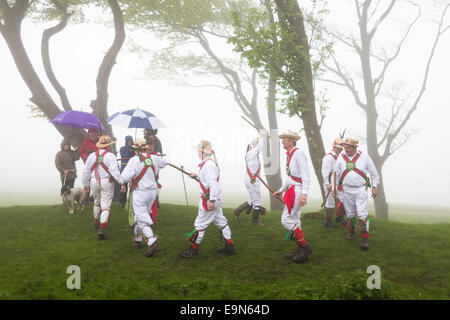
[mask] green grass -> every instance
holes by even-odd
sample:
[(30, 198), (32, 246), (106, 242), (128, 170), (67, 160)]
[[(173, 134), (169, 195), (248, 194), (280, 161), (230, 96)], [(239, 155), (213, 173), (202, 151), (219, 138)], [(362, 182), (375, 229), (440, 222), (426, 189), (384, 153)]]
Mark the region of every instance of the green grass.
[[(295, 264), (284, 258), (284, 254), (294, 251), (296, 243), (284, 240), (286, 231), (280, 224), (281, 212), (269, 212), (262, 218), (267, 227), (259, 228), (251, 226), (250, 216), (242, 215), (240, 223), (233, 220), (230, 209), (224, 210), (232, 230), (232, 236), (237, 252), (236, 256), (223, 256), (215, 253), (221, 246), (218, 229), (211, 224), (200, 247), (200, 258), (191, 260), (184, 260), (178, 257), (178, 251), (187, 249), (190, 244), (182, 235), (192, 230), (197, 208), (165, 204), (161, 205), (158, 222), (154, 226), (162, 251), (150, 259), (143, 256), (146, 249), (136, 250), (131, 243), (132, 233), (127, 224), (127, 213), (114, 203), (110, 222), (106, 231), (107, 240), (99, 242), (93, 229), (92, 206), (71, 216), (61, 205), (0, 208), (0, 299), (380, 299), (450, 299), (450, 238), (447, 224), (410, 224), (372, 219), (370, 226), (370, 251), (364, 252), (359, 249), (360, 237), (353, 241), (345, 240), (346, 231), (341, 227), (337, 229), (324, 229), (322, 213), (308, 213), (302, 219), (305, 236), (315, 252), (305, 264)], [(366, 268), (371, 265), (379, 265), (382, 277), (381, 290), (368, 290)], [(66, 289), (67, 269), (68, 265), (78, 265), (81, 269), (81, 290)]]

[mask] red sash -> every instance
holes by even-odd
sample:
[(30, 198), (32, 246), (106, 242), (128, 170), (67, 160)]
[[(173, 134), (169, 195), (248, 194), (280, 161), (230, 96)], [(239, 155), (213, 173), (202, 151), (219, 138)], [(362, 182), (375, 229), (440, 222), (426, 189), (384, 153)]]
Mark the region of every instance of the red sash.
[(250, 180), (251, 183), (255, 183), (256, 179), (256, 176), (259, 175), (260, 169), (260, 165), (254, 175), (252, 175), (250, 169), (249, 170), (248, 166), (246, 162), (246, 168), (248, 176), (249, 176)]
[(288, 213), (291, 214), (291, 211), (295, 204), (295, 187), (293, 184), (285, 193), (283, 197), (283, 199), (288, 209)]
[(296, 177), (292, 175), (291, 175), (289, 167), (290, 165), (291, 160), (296, 150), (297, 152), (298, 148), (293, 148), (288, 154), (286, 168), (287, 175), (293, 179), (295, 181), (299, 183), (302, 183), (302, 181), (301, 177)]
[[(330, 152), (330, 153), (327, 154), (330, 155), (334, 158), (335, 162), (337, 159), (337, 155), (334, 155), (334, 154)], [(332, 174), (331, 172), (328, 177), (328, 181), (330, 185), (331, 184), (331, 180)]]
[(110, 182), (116, 181), (109, 171), (108, 167), (104, 164), (103, 160), (104, 156), (108, 153), (108, 150), (105, 150), (105, 152), (99, 156), (99, 151), (98, 149), (95, 153), (96, 157), (96, 161), (95, 162), (91, 168), (91, 173), (94, 169), (95, 171), (95, 177), (101, 187), (101, 179), (100, 175), (98, 171), (98, 165), (100, 164), (105, 171), (107, 172), (110, 177)]
[(346, 161), (346, 168), (342, 174), (339, 180), (338, 190), (343, 192), (343, 181), (345, 177), (350, 171), (354, 171), (362, 177), (366, 182), (366, 188), (371, 186), (370, 185), (370, 181), (368, 177), (362, 171), (357, 168), (355, 164), (356, 162), (359, 158), (361, 154), (360, 150), (353, 159), (353, 161), (348, 158), (345, 154), (342, 154), (343, 159)]

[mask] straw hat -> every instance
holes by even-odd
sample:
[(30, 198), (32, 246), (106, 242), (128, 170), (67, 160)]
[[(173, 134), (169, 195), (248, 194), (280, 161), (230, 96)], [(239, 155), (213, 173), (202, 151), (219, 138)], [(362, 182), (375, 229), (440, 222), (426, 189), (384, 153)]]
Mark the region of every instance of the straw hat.
[(100, 148), (104, 148), (109, 146), (115, 143), (115, 141), (112, 141), (111, 137), (107, 135), (102, 135), (99, 139), (99, 140), (96, 144), (97, 147)]
[(212, 146), (210, 141), (205, 140), (201, 140), (199, 144), (196, 146), (198, 151), (202, 151), (203, 153), (212, 154)]
[(280, 139), (289, 138), (296, 140), (296, 141), (300, 139), (300, 137), (296, 131), (290, 129), (288, 130), (283, 132), (283, 134), (279, 135), (279, 137)]
[(358, 147), (358, 143), (359, 143), (358, 139), (352, 138), (346, 138), (344, 143), (342, 144), (349, 145), (354, 147)]
[(342, 138), (337, 138), (334, 140), (333, 147), (334, 147), (343, 149), (343, 145), (344, 141)]
[(145, 138), (137, 138), (135, 144), (131, 147), (134, 148), (147, 148), (148, 146)]

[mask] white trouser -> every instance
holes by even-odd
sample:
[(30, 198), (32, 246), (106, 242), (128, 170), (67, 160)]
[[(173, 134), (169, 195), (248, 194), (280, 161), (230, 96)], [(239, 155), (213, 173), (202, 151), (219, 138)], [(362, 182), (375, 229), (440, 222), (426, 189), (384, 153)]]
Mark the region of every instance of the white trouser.
[(295, 186), (295, 202), (294, 206), (291, 210), (291, 213), (289, 214), (287, 206), (285, 204), (284, 209), (281, 218), (281, 222), (284, 227), (288, 230), (292, 230), (296, 228), (297, 227), (301, 228), (301, 220), (300, 222), (302, 208), (299, 203), (300, 195), (301, 195), (302, 187), (300, 186)]
[(194, 225), (195, 229), (199, 231), (195, 243), (200, 244), (202, 240), (205, 233), (205, 229), (213, 222), (222, 232), (223, 237), (227, 240), (231, 238), (231, 230), (228, 225), (226, 217), (223, 214), (221, 201), (216, 201), (216, 207), (213, 211), (208, 211), (204, 209), (202, 204), (203, 200), (199, 200), (199, 205), (198, 214), (195, 220)]
[(108, 177), (101, 179), (101, 187), (96, 179), (91, 179), (91, 194), (94, 199), (94, 207), (93, 211), (94, 219), (99, 220), (100, 215), (100, 223), (106, 223), (109, 218), (111, 204), (114, 194), (114, 183), (110, 182)]
[(359, 187), (350, 187), (343, 185), (343, 191), (341, 194), (341, 198), (348, 218), (354, 218), (356, 212), (359, 219), (363, 219), (367, 218), (368, 214), (367, 208), (368, 200), (368, 194), (367, 190), (365, 186)]
[(250, 199), (248, 202), (250, 206), (251, 204), (254, 208), (262, 205), (261, 194), (260, 187), (260, 183), (259, 179), (256, 179), (254, 183), (251, 183), (250, 180), (249, 176), (247, 175), (245, 179), (245, 185), (247, 190), (250, 197)]
[[(326, 201), (325, 206), (327, 208), (334, 208), (335, 206), (335, 202), (334, 198), (332, 194), (332, 192), (330, 192)], [(328, 184), (324, 183), (323, 186), (325, 193), (325, 197), (328, 193), (328, 191), (326, 185)]]
[(151, 226), (153, 222), (151, 218), (152, 208), (153, 203), (156, 198), (157, 190), (141, 190), (137, 189), (133, 191), (133, 203), (134, 219), (135, 227), (134, 231), (135, 237), (135, 241), (142, 241), (142, 233), (147, 239), (147, 245), (150, 246), (158, 239), (154, 235)]

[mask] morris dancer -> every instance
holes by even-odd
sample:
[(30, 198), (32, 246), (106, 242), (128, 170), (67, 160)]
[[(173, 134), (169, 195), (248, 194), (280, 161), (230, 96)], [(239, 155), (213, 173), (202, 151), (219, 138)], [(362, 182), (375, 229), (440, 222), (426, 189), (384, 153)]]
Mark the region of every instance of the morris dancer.
[[(199, 246), (204, 236), (206, 228), (213, 222), (220, 230), (221, 239), (225, 241), (225, 247), (217, 252), (231, 255), (235, 254), (235, 249), (231, 237), (231, 230), (227, 223), (227, 218), (223, 215), (222, 208), (223, 202), (221, 188), (219, 180), (219, 168), (210, 142), (203, 139), (197, 147), (198, 157), (202, 160), (200, 161), (198, 174), (192, 173), (189, 175), (193, 178), (198, 178), (200, 186), (201, 198), (199, 202), (198, 214), (194, 224), (195, 229), (190, 233), (185, 235), (187, 239), (193, 242), (187, 251), (179, 252), (179, 256), (183, 258), (191, 258), (198, 257)], [(212, 157), (214, 154), (214, 160)]]
[(281, 219), (281, 223), (288, 231), (286, 239), (290, 240), (296, 240), (297, 248), (292, 254), (287, 254), (286, 257), (297, 263), (305, 262), (312, 253), (312, 249), (304, 238), (300, 219), (302, 206), (306, 205), (310, 182), (307, 158), (304, 152), (297, 147), (296, 144), (300, 137), (296, 132), (289, 130), (278, 137), (282, 140), (283, 148), (287, 150), (286, 169), (288, 177), (281, 188), (276, 192), (272, 194), (276, 197), (280, 197), (283, 192), (285, 192), (283, 199), (286, 204), (283, 211)]
[(116, 156), (108, 151), (108, 147), (115, 143), (109, 135), (102, 135), (96, 145), (98, 150), (88, 156), (83, 172), (82, 179), (85, 193), (89, 192), (89, 177), (90, 179), (90, 186), (94, 201), (93, 213), (95, 221), (94, 227), (98, 232), (98, 236), (99, 240), (105, 240), (105, 228), (109, 220), (111, 203), (114, 195), (114, 180), (121, 184), (121, 179), (116, 157)]
[(377, 186), (379, 182), (379, 176), (371, 158), (367, 154), (357, 150), (358, 144), (358, 139), (347, 138), (344, 143), (344, 151), (336, 162), (334, 170), (338, 178), (338, 190), (342, 192), (342, 199), (347, 216), (346, 226), (349, 230), (348, 240), (353, 240), (355, 236), (356, 221), (355, 212), (357, 213), (359, 221), (358, 221), (362, 236), (361, 250), (368, 250), (369, 246), (368, 234), (369, 232), (369, 224), (367, 207), (368, 199), (367, 188), (371, 187), (370, 180), (366, 173), (369, 173), (372, 180), (372, 190), (371, 188), (372, 197), (375, 198), (377, 194)]
[(325, 217), (325, 227), (332, 228), (336, 228), (336, 227), (332, 220), (334, 208), (335, 208), (335, 198), (331, 195), (332, 185), (332, 177), (335, 163), (337, 159), (343, 148), (343, 139), (339, 138), (334, 140), (333, 147), (332, 151), (325, 155), (322, 161), (322, 174), (324, 183), (323, 185), (326, 196), (328, 194), (325, 205), (326, 210)]
[[(124, 184), (131, 181), (130, 188), (132, 195), (135, 227), (134, 228), (134, 239), (133, 243), (136, 248), (141, 248), (142, 244), (142, 233), (147, 240), (148, 250), (145, 256), (150, 258), (157, 252), (161, 250), (151, 227), (156, 216), (156, 199), (158, 187), (158, 182), (157, 177), (159, 174), (159, 170), (163, 168), (167, 165), (167, 161), (163, 158), (159, 156), (150, 154), (146, 152), (147, 144), (145, 138), (138, 138), (134, 146), (137, 150), (137, 155), (131, 158), (121, 175)], [(121, 191), (125, 192), (125, 185), (122, 185)]]
[(246, 210), (248, 215), (252, 210), (252, 224), (256, 226), (264, 226), (265, 224), (259, 221), (259, 216), (265, 214), (265, 209), (262, 205), (260, 186), (260, 180), (255, 176), (259, 175), (261, 167), (259, 156), (263, 147), (266, 134), (264, 130), (260, 130), (259, 135), (260, 137), (253, 140), (252, 143), (247, 146), (247, 150), (245, 158), (246, 166), (245, 186), (251, 199), (243, 203), (237, 208), (232, 210), (232, 212), (238, 222), (239, 220), (240, 213)]

